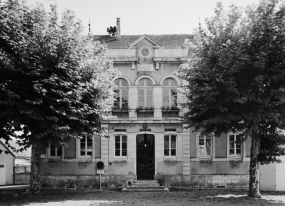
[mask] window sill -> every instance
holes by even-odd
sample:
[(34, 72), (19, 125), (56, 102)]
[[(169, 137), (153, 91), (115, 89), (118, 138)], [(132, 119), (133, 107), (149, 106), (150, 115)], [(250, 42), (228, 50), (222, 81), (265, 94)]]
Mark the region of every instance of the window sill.
[(61, 158), (50, 158), (49, 157), (48, 162), (60, 162), (61, 160)]
[(117, 113), (128, 113), (130, 111), (128, 110), (112, 110), (112, 112)]
[(137, 113), (153, 113), (155, 111), (153, 110), (136, 110)]
[(122, 157), (116, 156), (118, 157), (114, 157), (113, 162), (116, 163), (122, 163), (127, 162), (128, 159), (126, 155), (126, 157)]
[(211, 156), (199, 156), (199, 160), (202, 161), (212, 161), (213, 159), (213, 157)]
[(92, 159), (92, 156), (79, 156), (78, 159)]
[(129, 158), (126, 156), (114, 156), (114, 159), (121, 160), (125, 160)]
[(242, 156), (228, 156), (229, 161), (239, 161), (243, 160)]
[(163, 159), (167, 161), (177, 161), (178, 157), (177, 159), (177, 156), (164, 156)]

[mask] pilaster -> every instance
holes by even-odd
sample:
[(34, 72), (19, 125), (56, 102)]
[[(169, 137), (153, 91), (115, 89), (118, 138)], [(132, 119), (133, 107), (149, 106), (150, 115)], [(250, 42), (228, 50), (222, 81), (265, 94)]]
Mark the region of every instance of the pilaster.
[(153, 96), (154, 100), (153, 98), (154, 106), (154, 119), (162, 119), (162, 109), (161, 111), (162, 103), (162, 86), (154, 86), (153, 89)]
[(138, 98), (138, 91), (137, 86), (129, 86), (129, 102), (128, 102), (130, 110), (129, 113), (129, 118), (135, 120), (137, 119), (137, 112), (136, 114), (135, 110), (137, 106)]
[(184, 128), (187, 125), (183, 125), (183, 131), (182, 137), (183, 145), (183, 175), (190, 175), (190, 129), (188, 128)]

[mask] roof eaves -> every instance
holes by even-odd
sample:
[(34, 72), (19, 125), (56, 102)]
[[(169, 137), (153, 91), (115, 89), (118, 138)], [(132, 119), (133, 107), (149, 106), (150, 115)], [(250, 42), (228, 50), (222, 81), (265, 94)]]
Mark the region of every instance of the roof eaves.
[(158, 42), (150, 37), (148, 35), (144, 34), (148, 39), (148, 40), (154, 42), (152, 43), (157, 44), (154, 46), (161, 46), (159, 47), (163, 46)]
[(136, 40), (132, 42), (129, 46), (129, 48), (135, 47), (135, 46), (145, 39), (146, 39), (153, 44), (155, 45), (153, 46), (157, 46), (161, 47), (162, 45), (150, 37), (145, 34), (143, 35)]
[(8, 150), (9, 153), (14, 157), (15, 157), (14, 153), (0, 140), (0, 142), (6, 150)]

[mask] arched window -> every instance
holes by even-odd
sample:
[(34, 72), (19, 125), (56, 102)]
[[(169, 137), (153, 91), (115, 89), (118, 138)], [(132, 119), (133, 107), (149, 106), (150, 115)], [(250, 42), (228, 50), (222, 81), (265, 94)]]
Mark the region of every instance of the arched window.
[(152, 107), (153, 105), (153, 87), (152, 81), (146, 78), (144, 78), (140, 80), (138, 84), (138, 106), (147, 107)]
[(171, 107), (172, 106), (177, 106), (177, 83), (174, 79), (170, 78), (166, 78), (163, 83), (163, 106)]
[(122, 79), (117, 79), (115, 82), (116, 86), (117, 84), (117, 89), (116, 89), (113, 91), (117, 94), (116, 95), (114, 103), (114, 108), (117, 109), (128, 108), (128, 84), (126, 80)]

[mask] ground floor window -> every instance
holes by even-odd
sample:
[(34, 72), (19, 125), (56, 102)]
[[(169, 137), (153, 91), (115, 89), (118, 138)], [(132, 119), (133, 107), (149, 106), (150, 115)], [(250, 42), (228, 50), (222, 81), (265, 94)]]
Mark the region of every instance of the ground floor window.
[(93, 150), (93, 141), (92, 137), (85, 136), (81, 139), (80, 140), (80, 156), (92, 156)]
[(229, 140), (228, 138), (229, 145), (228, 143), (229, 147), (228, 148), (229, 156), (242, 156), (242, 140), (241, 135), (237, 134), (231, 134), (228, 136)]
[(49, 156), (52, 157), (61, 157), (62, 155), (62, 147), (56, 147), (52, 145), (50, 145), (49, 150)]
[(115, 138), (115, 156), (122, 157), (123, 157), (127, 156), (127, 136), (125, 135), (116, 135)]
[(176, 156), (176, 135), (172, 134), (168, 134), (164, 135), (164, 156)]
[(200, 135), (199, 138), (199, 156), (206, 157), (212, 156), (212, 135)]

